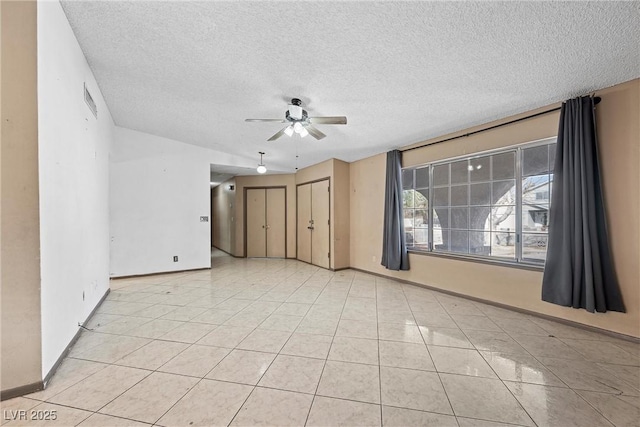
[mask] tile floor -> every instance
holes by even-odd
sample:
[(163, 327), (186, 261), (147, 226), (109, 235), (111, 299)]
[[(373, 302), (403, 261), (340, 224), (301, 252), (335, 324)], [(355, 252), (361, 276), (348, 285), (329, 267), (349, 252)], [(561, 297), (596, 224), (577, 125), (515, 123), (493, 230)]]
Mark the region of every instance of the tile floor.
[(213, 270), (161, 275), (112, 281), (112, 290), (58, 370), (46, 390), (2, 403), (3, 426), (28, 425), (33, 421), (7, 420), (17, 410), (35, 410), (34, 414), (56, 414), (56, 420), (34, 422), (42, 425), (119, 426), (299, 425), (318, 426), (497, 426), (501, 425), (542, 426), (638, 426), (640, 422), (640, 345), (635, 343), (353, 271), (330, 272), (292, 260), (245, 260), (215, 254)]

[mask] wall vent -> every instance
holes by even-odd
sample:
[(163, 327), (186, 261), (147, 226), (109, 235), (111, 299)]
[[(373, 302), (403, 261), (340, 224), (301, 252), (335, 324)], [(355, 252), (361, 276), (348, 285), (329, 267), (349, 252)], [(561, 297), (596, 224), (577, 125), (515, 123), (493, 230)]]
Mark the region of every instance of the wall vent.
[(88, 90), (86, 83), (84, 83), (84, 98), (86, 103), (93, 114), (97, 119), (97, 107), (93, 99), (93, 98)]

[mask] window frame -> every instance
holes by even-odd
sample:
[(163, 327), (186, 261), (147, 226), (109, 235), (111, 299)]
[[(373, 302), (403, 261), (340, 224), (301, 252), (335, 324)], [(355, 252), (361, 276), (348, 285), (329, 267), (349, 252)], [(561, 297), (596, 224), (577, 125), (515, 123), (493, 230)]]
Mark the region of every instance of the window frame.
[[(428, 188), (428, 241), (426, 247), (407, 246), (408, 252), (415, 254), (457, 259), (540, 271), (544, 269), (545, 261), (523, 257), (524, 236), (523, 231), (523, 182), (524, 178), (522, 160), (523, 150), (557, 143), (557, 136), (515, 144), (503, 147), (456, 156), (402, 168), (403, 175), (406, 170), (411, 170), (413, 179), (410, 190), (417, 191), (415, 180), (416, 170), (422, 168), (428, 168), (429, 183)], [(514, 166), (515, 194), (515, 255), (513, 259), (496, 256), (435, 250), (433, 237), (435, 208), (433, 204), (434, 196), (434, 170), (436, 166), (455, 163), (464, 160), (469, 161), (491, 155), (496, 155), (514, 152), (515, 158)], [(451, 167), (449, 167), (449, 182), (447, 187), (450, 195), (452, 186), (451, 179)], [(553, 167), (551, 163), (548, 175), (553, 175)], [(447, 210), (452, 208), (450, 197)], [(549, 180), (549, 192), (553, 181)], [(414, 219), (416, 207), (409, 208), (414, 211)], [(493, 177), (487, 182), (494, 182)], [(472, 183), (469, 179), (468, 183), (469, 187)]]

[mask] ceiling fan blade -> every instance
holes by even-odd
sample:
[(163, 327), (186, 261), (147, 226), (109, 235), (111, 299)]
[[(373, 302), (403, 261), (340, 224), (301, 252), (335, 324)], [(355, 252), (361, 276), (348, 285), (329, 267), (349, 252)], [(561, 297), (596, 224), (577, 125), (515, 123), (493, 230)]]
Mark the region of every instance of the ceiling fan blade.
[(344, 116), (335, 116), (333, 117), (309, 117), (309, 121), (314, 124), (341, 124), (346, 125), (347, 123), (347, 118)]
[(318, 140), (322, 139), (327, 136), (312, 125), (310, 125), (305, 126), (305, 127), (311, 136)]
[(268, 141), (273, 141), (279, 138), (283, 135), (285, 134), (285, 130), (290, 126), (286, 126), (286, 127), (282, 129), (267, 140)]
[(283, 119), (245, 119), (245, 122), (279, 122), (284, 123), (287, 121)]

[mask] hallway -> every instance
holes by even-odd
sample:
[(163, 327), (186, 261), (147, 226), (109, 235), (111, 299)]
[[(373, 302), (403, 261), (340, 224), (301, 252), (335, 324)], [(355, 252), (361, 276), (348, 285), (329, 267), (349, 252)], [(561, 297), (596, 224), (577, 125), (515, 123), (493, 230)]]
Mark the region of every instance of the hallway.
[[(216, 251), (212, 252), (213, 269), (111, 281), (111, 291), (45, 390), (2, 403), (4, 425), (159, 426), (256, 425), (373, 425), (496, 426), (504, 424), (528, 426), (631, 426), (640, 419), (640, 345), (535, 317), (350, 270), (331, 272), (294, 260), (236, 259)], [(7, 420), (9, 410), (35, 410), (34, 415), (55, 410), (56, 421)]]

